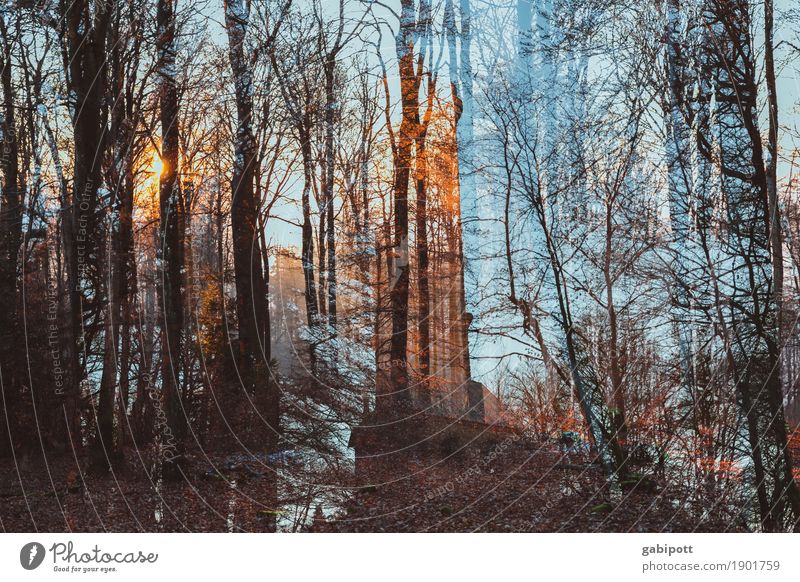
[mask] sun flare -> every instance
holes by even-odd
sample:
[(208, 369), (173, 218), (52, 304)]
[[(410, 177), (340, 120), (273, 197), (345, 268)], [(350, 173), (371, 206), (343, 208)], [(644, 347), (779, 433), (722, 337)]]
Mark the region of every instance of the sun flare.
[(165, 169), (165, 164), (156, 151), (153, 151), (152, 158), (150, 164), (149, 173), (157, 177), (161, 176)]
[(158, 213), (158, 196), (160, 179), (165, 170), (165, 164), (156, 149), (153, 149), (149, 152), (145, 152), (142, 157), (142, 161), (140, 179), (136, 188), (135, 197), (135, 204), (139, 210), (144, 212), (144, 217), (148, 220)]

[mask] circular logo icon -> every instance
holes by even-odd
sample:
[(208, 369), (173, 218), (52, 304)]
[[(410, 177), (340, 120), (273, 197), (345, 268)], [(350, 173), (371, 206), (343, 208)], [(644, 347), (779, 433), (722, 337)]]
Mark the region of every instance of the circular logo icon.
[(45, 557), (45, 549), (43, 545), (37, 542), (30, 542), (23, 546), (20, 552), (20, 562), (23, 568), (27, 570), (33, 570), (40, 566)]

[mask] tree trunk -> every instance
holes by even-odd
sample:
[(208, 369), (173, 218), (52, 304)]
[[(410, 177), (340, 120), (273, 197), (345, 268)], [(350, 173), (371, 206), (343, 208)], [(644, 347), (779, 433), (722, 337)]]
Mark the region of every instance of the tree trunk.
[[(106, 145), (105, 121), (107, 113), (106, 98), (106, 40), (111, 14), (111, 4), (101, 1), (77, 0), (66, 5), (64, 17), (66, 22), (65, 67), (70, 96), (74, 145), (74, 173), (71, 205), (64, 213), (63, 226), (65, 258), (67, 262), (68, 308), (69, 323), (65, 340), (67, 354), (66, 359), (69, 379), (65, 402), (66, 429), (75, 445), (80, 446), (80, 436), (78, 420), (78, 405), (83, 377), (79, 356), (85, 341), (83, 336), (84, 314), (84, 286), (92, 286), (95, 304), (104, 305), (106, 299), (103, 286), (99, 280), (102, 270), (99, 263), (102, 259), (99, 238), (105, 235), (100, 227), (98, 191), (101, 183), (101, 167)], [(97, 435), (95, 454), (104, 455), (102, 442), (108, 443), (109, 436), (105, 422)], [(101, 390), (108, 391), (114, 383), (101, 383)], [(104, 404), (108, 403), (108, 394), (100, 394)]]
[(410, 407), (412, 398), (409, 390), (408, 357), (409, 255), (408, 235), (409, 231), (409, 207), (408, 200), (410, 172), (413, 160), (413, 146), (417, 131), (419, 80), (415, 70), (415, 1), (403, 0), (401, 6), (400, 26), (395, 40), (399, 69), (402, 109), (401, 122), (397, 138), (397, 147), (394, 162), (394, 252), (393, 271), (389, 282), (391, 303), (392, 333), (390, 348), (391, 385), (397, 406), (402, 409)]
[(228, 0), (225, 5), (226, 26), (229, 43), (229, 58), (234, 79), (237, 110), (237, 128), (235, 144), (235, 161), (232, 180), (232, 227), (237, 316), (239, 328), (239, 357), (245, 389), (256, 396), (256, 401), (264, 403), (263, 417), (258, 421), (266, 423), (267, 449), (271, 451), (277, 446), (278, 424), (279, 418), (277, 388), (270, 380), (270, 331), (268, 325), (267, 291), (258, 236), (258, 206), (254, 193), (254, 174), (256, 159), (256, 143), (252, 128), (253, 96), (253, 78), (252, 65), (245, 57), (245, 41), (250, 13), (241, 0)]
[(182, 359), (184, 306), (183, 277), (184, 256), (181, 212), (183, 196), (179, 176), (180, 166), (180, 138), (177, 77), (176, 17), (174, 0), (158, 0), (156, 49), (158, 53), (159, 97), (161, 132), (161, 151), (162, 169), (159, 182), (160, 226), (157, 254), (160, 279), (162, 327), (161, 355), (162, 399), (168, 424), (160, 436), (166, 465), (165, 476), (176, 477), (175, 457), (181, 453), (180, 445), (184, 434), (185, 416), (180, 396), (180, 367)]
[[(17, 275), (22, 223), (22, 195), (19, 186), (19, 163), (15, 103), (16, 96), (12, 82), (12, 42), (3, 13), (0, 17), (2, 44), (0, 55), (0, 80), (3, 102), (1, 131), (2, 135), (2, 169), (3, 175), (2, 202), (0, 206), (0, 329), (4, 330), (0, 342), (0, 371), (7, 399), (1, 403), (4, 413), (3, 422), (10, 421), (16, 415), (8, 409), (14, 406), (18, 388), (16, 363), (18, 346), (17, 317)], [(13, 427), (9, 426), (1, 442), (5, 442)]]
[(313, 227), (311, 221), (310, 195), (314, 178), (313, 161), (311, 149), (311, 132), (309, 114), (306, 111), (298, 129), (303, 164), (304, 180), (302, 194), (302, 210), (303, 214), (302, 231), (302, 243), (301, 258), (304, 277), (304, 292), (308, 325), (312, 326), (318, 323), (319, 312), (314, 271), (314, 252)]
[(325, 157), (322, 200), (324, 219), (326, 223), (325, 231), (326, 237), (327, 263), (326, 277), (327, 289), (327, 312), (329, 325), (335, 331), (337, 320), (337, 282), (335, 244), (334, 213), (334, 180), (335, 162), (334, 139), (335, 125), (338, 103), (335, 91), (336, 47), (326, 57), (324, 70), (325, 74)]
[(428, 213), (427, 207), (428, 193), (428, 165), (426, 143), (427, 131), (431, 121), (436, 85), (435, 75), (429, 74), (426, 110), (416, 138), (416, 166), (415, 170), (417, 223), (416, 233), (417, 251), (417, 281), (419, 294), (418, 305), (419, 364), (421, 405), (426, 406), (430, 404), (429, 381), (431, 370), (431, 303), (429, 277)]
[[(456, 147), (458, 162), (459, 213), (461, 233), (458, 246), (460, 261), (459, 285), (462, 294), (463, 314), (456, 324), (463, 338), (463, 364), (467, 378), (471, 377), (470, 329), (477, 309), (479, 264), (477, 251), (480, 247), (478, 229), (477, 194), (474, 162), (473, 129), (474, 106), (471, 52), (471, 11), (470, 0), (460, 0), (460, 17), (461, 29), (459, 34), (456, 26), (455, 13), (452, 0), (445, 0), (444, 24), (449, 50), (449, 61), (451, 85), (455, 107)], [(460, 38), (460, 52), (456, 40)]]

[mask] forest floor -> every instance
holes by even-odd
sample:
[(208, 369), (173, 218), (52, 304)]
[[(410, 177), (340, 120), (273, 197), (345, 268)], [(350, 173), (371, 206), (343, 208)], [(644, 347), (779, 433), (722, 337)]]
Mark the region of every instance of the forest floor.
[[(578, 452), (565, 454), (550, 440), (519, 441), (488, 449), (467, 450), (448, 460), (410, 455), (394, 467), (378, 466), (325, 473), (306, 473), (307, 499), (285, 505), (280, 512), (284, 529), (296, 531), (339, 532), (705, 532), (744, 531), (733, 514), (714, 507), (700, 514), (686, 508), (686, 492), (651, 475), (629, 481), (621, 494), (611, 494), (599, 466)], [(276, 510), (265, 505), (268, 485), (259, 459), (244, 459), (239, 455), (188, 455), (184, 479), (154, 483), (145, 460), (130, 453), (125, 468), (108, 475), (96, 476), (79, 469), (75, 460), (19, 458), (0, 464), (0, 531), (52, 532), (265, 531)], [(312, 489), (326, 497), (312, 522), (311, 516), (318, 502)], [(793, 445), (800, 447), (800, 433), (796, 433)]]
[(226, 462), (222, 456), (191, 457), (187, 460), (185, 477), (172, 481), (151, 478), (153, 470), (143, 470), (142, 463), (150, 469), (151, 463), (146, 459), (137, 458), (131, 453), (125, 466), (105, 475), (96, 475), (80, 469), (77, 461), (61, 458), (49, 459), (45, 465), (40, 458), (23, 460), (17, 466), (6, 461), (0, 469), (0, 530), (10, 532), (29, 531), (46, 532), (191, 532), (260, 531), (265, 529), (269, 512), (275, 511), (259, 501), (267, 498), (267, 480), (227, 472), (221, 468)]
[(655, 478), (638, 477), (629, 482), (623, 493), (611, 494), (598, 464), (588, 463), (585, 455), (562, 453), (555, 442), (514, 443), (502, 450), (470, 451), (458, 458), (432, 466), (419, 459), (412, 460), (404, 470), (406, 476), (395, 479), (387, 478), (386, 469), (373, 469), (362, 474), (359, 487), (339, 518), (315, 524), (314, 531), (341, 532), (697, 532), (742, 531), (742, 527), (714, 512), (696, 516), (683, 508), (681, 492), (659, 483)]

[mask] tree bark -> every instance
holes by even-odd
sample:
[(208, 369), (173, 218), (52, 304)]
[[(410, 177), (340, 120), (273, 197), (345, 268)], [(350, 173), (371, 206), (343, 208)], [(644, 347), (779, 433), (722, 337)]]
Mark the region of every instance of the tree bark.
[[(432, 117), (436, 84), (435, 74), (428, 72), (426, 108), (416, 139), (416, 165), (415, 169), (417, 224), (416, 232), (417, 252), (417, 281), (419, 294), (418, 305), (419, 364), (421, 405), (426, 406), (430, 404), (429, 379), (431, 372), (431, 298), (429, 277), (428, 208), (428, 189), (429, 175), (426, 141), (428, 128)], [(421, 74), (422, 56), (418, 66), (418, 74)]]
[(245, 58), (245, 42), (249, 20), (249, 10), (241, 0), (227, 0), (225, 4), (225, 20), (229, 43), (229, 59), (233, 73), (237, 111), (237, 129), (234, 147), (235, 159), (232, 181), (232, 229), (237, 315), (239, 330), (239, 358), (245, 390), (256, 396), (256, 401), (265, 404), (260, 421), (266, 424), (268, 450), (274, 450), (277, 444), (279, 414), (277, 389), (270, 377), (271, 344), (268, 317), (267, 287), (263, 270), (258, 231), (258, 205), (254, 193), (254, 175), (256, 159), (256, 143), (252, 127), (253, 101), (253, 76), (252, 63)]
[(180, 177), (180, 137), (177, 75), (176, 10), (175, 0), (158, 0), (156, 46), (158, 55), (159, 95), (162, 169), (159, 182), (159, 199), (160, 217), (159, 242), (157, 251), (162, 324), (161, 329), (161, 357), (162, 399), (168, 423), (160, 436), (167, 466), (165, 476), (176, 477), (174, 457), (180, 454), (180, 442), (184, 436), (185, 416), (180, 394), (180, 369), (183, 345), (184, 295), (184, 256), (181, 212), (183, 204)]
[(327, 286), (327, 308), (328, 322), (332, 329), (336, 330), (337, 318), (337, 292), (336, 251), (334, 221), (334, 186), (335, 158), (334, 141), (335, 125), (338, 103), (334, 84), (338, 46), (334, 46), (326, 57), (324, 69), (325, 77), (325, 139), (324, 143), (325, 157), (322, 198), (324, 207), (320, 210), (326, 223), (325, 229), (327, 258), (326, 280)]
[[(3, 423), (15, 417), (13, 407), (15, 403), (18, 387), (16, 363), (18, 346), (17, 313), (18, 294), (17, 289), (17, 276), (22, 223), (22, 195), (19, 185), (19, 153), (16, 124), (15, 92), (12, 82), (12, 45), (5, 14), (0, 16), (0, 33), (2, 37), (2, 46), (0, 52), (0, 83), (2, 87), (2, 122), (0, 126), (2, 133), (2, 170), (3, 174), (2, 201), (0, 205), (0, 329), (4, 330), (0, 342), (0, 370), (7, 398), (0, 402), (5, 413)], [(13, 427), (11, 424), (0, 442), (5, 443)]]
[(399, 69), (402, 111), (394, 164), (393, 196), (394, 200), (394, 250), (395, 258), (390, 280), (390, 290), (392, 325), (392, 335), (390, 345), (390, 379), (396, 405), (402, 409), (410, 407), (412, 401), (409, 389), (408, 358), (409, 255), (409, 205), (408, 201), (410, 174), (413, 161), (413, 147), (417, 131), (419, 81), (414, 64), (416, 21), (414, 0), (403, 0), (401, 4), (400, 24), (395, 41)]
[[(64, 5), (62, 14), (66, 25), (64, 51), (65, 71), (69, 91), (75, 153), (72, 200), (63, 217), (63, 231), (69, 300), (67, 310), (69, 321), (65, 340), (68, 383), (64, 406), (65, 427), (75, 446), (80, 446), (79, 412), (78, 408), (83, 377), (79, 355), (84, 346), (84, 287), (92, 287), (95, 305), (103, 305), (107, 299), (100, 281), (101, 240), (104, 235), (100, 228), (98, 191), (101, 183), (101, 168), (106, 145), (105, 125), (107, 110), (105, 99), (107, 93), (106, 74), (106, 41), (111, 15), (110, 3), (102, 1), (78, 0)], [(105, 464), (105, 450), (113, 449), (113, 435), (109, 429), (104, 410), (98, 410), (98, 431), (94, 449), (94, 460)], [(108, 403), (108, 390), (114, 386), (112, 382), (101, 383), (101, 398), (103, 405)]]

